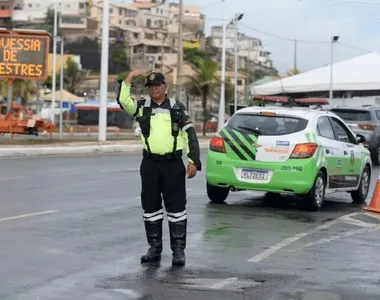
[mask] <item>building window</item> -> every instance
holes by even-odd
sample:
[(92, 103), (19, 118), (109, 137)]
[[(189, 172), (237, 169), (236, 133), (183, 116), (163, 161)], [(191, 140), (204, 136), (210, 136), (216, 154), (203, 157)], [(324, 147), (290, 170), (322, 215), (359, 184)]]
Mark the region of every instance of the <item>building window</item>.
[(146, 20), (146, 25), (147, 27), (151, 27), (151, 20), (149, 19)]
[(122, 13), (122, 8), (119, 8), (119, 14), (121, 17)]
[(82, 2), (80, 2), (79, 5), (79, 9), (84, 9), (85, 8), (85, 4)]
[(62, 17), (61, 20), (61, 24), (84, 24), (84, 22), (83, 18), (79, 17)]
[(243, 81), (241, 80), (237, 80), (237, 84), (238, 86), (242, 86), (243, 85)]

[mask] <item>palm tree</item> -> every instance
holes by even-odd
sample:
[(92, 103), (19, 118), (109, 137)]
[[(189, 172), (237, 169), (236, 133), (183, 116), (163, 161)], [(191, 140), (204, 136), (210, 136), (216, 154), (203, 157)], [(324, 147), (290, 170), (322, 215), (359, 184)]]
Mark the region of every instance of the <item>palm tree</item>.
[(67, 66), (64, 70), (64, 80), (67, 84), (66, 83), (66, 88), (70, 93), (75, 94), (78, 84), (80, 84), (84, 79), (85, 75), (79, 68), (77, 64), (74, 60), (68, 59), (66, 65), (67, 63)]
[(210, 58), (197, 56), (199, 57), (193, 57), (193, 62), (197, 67), (197, 75), (188, 77), (189, 80), (186, 84), (192, 94), (198, 96), (202, 97), (203, 122), (203, 136), (207, 135), (206, 134), (206, 124), (208, 119), (207, 110), (207, 101), (211, 90), (214, 83), (214, 78), (215, 74), (218, 69), (218, 65), (215, 61)]
[[(12, 90), (13, 92), (13, 98), (16, 98), (21, 97), (22, 99), (22, 105), (24, 105), (29, 101), (30, 101), (32, 97), (39, 94), (39, 90), (37, 86), (33, 81), (29, 80), (24, 80), (18, 79), (13, 82)], [(1, 80), (0, 83), (0, 95), (4, 97), (7, 97), (8, 89), (8, 84), (7, 80)]]

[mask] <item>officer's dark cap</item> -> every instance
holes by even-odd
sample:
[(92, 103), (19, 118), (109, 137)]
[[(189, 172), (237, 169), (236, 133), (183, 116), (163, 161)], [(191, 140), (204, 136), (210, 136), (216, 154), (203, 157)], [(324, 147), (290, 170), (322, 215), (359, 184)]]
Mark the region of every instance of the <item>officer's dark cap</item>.
[(147, 76), (147, 80), (145, 86), (158, 85), (162, 84), (166, 84), (165, 76), (162, 73), (158, 72), (152, 72)]

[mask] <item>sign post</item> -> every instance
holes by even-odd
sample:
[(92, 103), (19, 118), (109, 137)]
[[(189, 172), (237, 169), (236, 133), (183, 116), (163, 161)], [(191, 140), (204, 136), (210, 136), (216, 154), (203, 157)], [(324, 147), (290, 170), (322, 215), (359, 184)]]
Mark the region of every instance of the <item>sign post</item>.
[(48, 76), (48, 57), (50, 40), (50, 36), (47, 31), (39, 30), (8, 30), (4, 28), (0, 28), (0, 78), (8, 79), (8, 101), (7, 110), (10, 111), (12, 106), (12, 88), (14, 80), (18, 79), (27, 80), (46, 80)]

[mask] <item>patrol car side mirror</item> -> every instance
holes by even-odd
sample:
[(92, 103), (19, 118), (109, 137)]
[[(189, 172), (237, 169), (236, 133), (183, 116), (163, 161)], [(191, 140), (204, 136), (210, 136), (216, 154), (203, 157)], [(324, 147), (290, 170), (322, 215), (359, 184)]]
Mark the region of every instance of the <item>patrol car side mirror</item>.
[(361, 135), (362, 134), (357, 134), (356, 136), (356, 140), (360, 145), (360, 143), (364, 143), (366, 140), (365, 136)]

